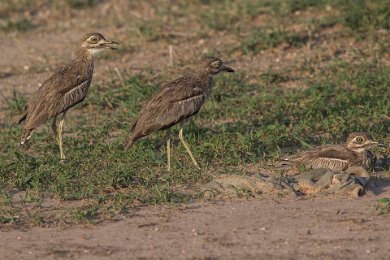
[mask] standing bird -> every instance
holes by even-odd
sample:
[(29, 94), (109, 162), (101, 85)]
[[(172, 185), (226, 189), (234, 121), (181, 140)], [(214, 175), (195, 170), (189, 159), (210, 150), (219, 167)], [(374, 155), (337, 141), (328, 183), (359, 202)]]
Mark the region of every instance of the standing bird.
[(373, 141), (367, 133), (361, 132), (354, 132), (349, 135), (345, 144), (333, 145), (323, 145), (307, 151), (301, 152), (284, 159), (284, 162), (290, 162), (304, 165), (309, 168), (328, 168), (337, 171), (344, 171), (351, 167), (362, 167), (368, 171), (373, 170), (376, 159), (375, 155), (367, 149), (376, 145), (383, 146), (383, 144)]
[[(112, 41), (108, 41), (101, 33), (89, 33), (82, 38), (75, 52), (75, 58), (69, 63), (58, 70), (48, 79), (44, 82), (35, 95), (28, 104), (26, 110), (20, 119), (18, 124), (24, 121), (26, 121), (21, 139), (21, 145), (25, 144), (29, 139), (36, 128), (53, 117), (52, 129), (59, 145), (61, 160), (65, 160), (62, 144), (62, 132), (64, 124), (64, 120), (68, 109), (83, 101), (86, 96), (92, 79), (94, 66), (94, 59), (97, 53), (105, 49), (116, 49), (111, 45), (119, 43)], [(62, 118), (57, 129), (56, 123), (57, 117), (62, 113)]]
[[(209, 57), (202, 60), (195, 68), (192, 72), (173, 81), (163, 86), (149, 101), (142, 109), (137, 120), (132, 127), (132, 131), (125, 149), (126, 151), (133, 145), (135, 141), (156, 131), (167, 129), (188, 118), (194, 115), (199, 111), (206, 99), (210, 95), (213, 76), (223, 71), (232, 72), (235, 70), (225, 65), (219, 58)], [(183, 127), (179, 132), (179, 138), (187, 151), (194, 165), (199, 169), (198, 164), (183, 136)], [(168, 171), (170, 171), (170, 139), (167, 140)]]

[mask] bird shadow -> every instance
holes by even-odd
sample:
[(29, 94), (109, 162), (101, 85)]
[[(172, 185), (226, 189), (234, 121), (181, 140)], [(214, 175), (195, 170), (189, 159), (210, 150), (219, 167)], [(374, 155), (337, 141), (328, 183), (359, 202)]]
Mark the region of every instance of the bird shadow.
[(384, 176), (381, 174), (373, 174), (370, 179), (367, 185), (366, 186), (366, 192), (371, 193), (377, 196), (384, 193), (389, 193), (390, 196), (390, 177)]

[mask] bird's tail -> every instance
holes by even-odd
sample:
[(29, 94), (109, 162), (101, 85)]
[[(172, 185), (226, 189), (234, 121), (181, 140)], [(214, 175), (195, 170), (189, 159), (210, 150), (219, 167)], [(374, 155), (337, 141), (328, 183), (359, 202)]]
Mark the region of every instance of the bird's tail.
[(130, 149), (134, 143), (134, 141), (131, 137), (127, 142), (128, 143), (124, 146), (124, 150), (126, 151)]
[(26, 144), (31, 137), (32, 135), (32, 133), (34, 129), (25, 129), (22, 135), (20, 144), (22, 145)]
[(27, 116), (27, 111), (25, 112), (24, 113), (21, 117), (18, 122), (18, 126), (19, 125), (24, 121), (26, 120)]
[(133, 132), (127, 142), (125, 146), (124, 144), (124, 149), (125, 151), (130, 149), (137, 140), (145, 136), (144, 134), (140, 135), (139, 133), (135, 132)]

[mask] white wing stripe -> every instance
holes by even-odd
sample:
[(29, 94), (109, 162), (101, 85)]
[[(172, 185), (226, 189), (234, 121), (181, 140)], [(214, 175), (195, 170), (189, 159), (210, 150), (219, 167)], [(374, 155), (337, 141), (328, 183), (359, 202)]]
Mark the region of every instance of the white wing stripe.
[(348, 163), (348, 160), (345, 160), (336, 158), (320, 157), (317, 159), (322, 160), (331, 161), (335, 161), (339, 162)]

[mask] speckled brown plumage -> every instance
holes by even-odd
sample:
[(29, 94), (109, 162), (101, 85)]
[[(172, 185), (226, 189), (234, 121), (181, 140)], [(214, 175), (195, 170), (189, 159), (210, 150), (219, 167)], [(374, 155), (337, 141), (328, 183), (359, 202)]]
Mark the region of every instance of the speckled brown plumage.
[(327, 168), (338, 171), (343, 171), (350, 167), (362, 167), (368, 170), (372, 170), (376, 159), (374, 154), (367, 149), (379, 143), (373, 141), (367, 133), (360, 132), (356, 132), (350, 134), (345, 144), (333, 145), (323, 145), (307, 151), (301, 152), (284, 159), (285, 161), (302, 164), (309, 168)]
[(25, 112), (19, 121), (19, 123), (26, 121), (20, 144), (24, 144), (31, 137), (32, 131), (48, 120), (65, 112), (72, 107), (84, 100), (86, 96), (92, 79), (94, 66), (94, 60), (95, 54), (106, 48), (114, 49), (110, 44), (117, 44), (116, 42), (108, 41), (99, 33), (91, 33), (85, 35), (81, 40), (75, 52), (75, 57), (72, 61), (55, 72), (50, 78), (45, 81), (34, 96), (30, 101)]
[(26, 141), (31, 132), (36, 128), (51, 118), (62, 113), (68, 109), (82, 101), (85, 98), (92, 79), (94, 65), (93, 60), (86, 52), (80, 52), (72, 62), (64, 66), (47, 80), (43, 84), (29, 103), (25, 114), (19, 123), (25, 119), (26, 123), (24, 127), (25, 130), (23, 135), (22, 140)]
[[(142, 109), (137, 120), (134, 124), (132, 129), (132, 133), (125, 148), (129, 149), (135, 141), (156, 131), (166, 129), (197, 113), (210, 93), (212, 85), (212, 80), (213, 76), (221, 71), (233, 72), (233, 69), (223, 65), (221, 59), (210, 57), (205, 59), (197, 66), (193, 72), (177, 79), (163, 86), (150, 100)], [(211, 64), (216, 64), (221, 67), (213, 68)]]
[[(213, 76), (222, 71), (234, 72), (234, 70), (224, 65), (219, 58), (209, 57), (202, 60), (195, 68), (192, 72), (169, 83), (162, 87), (150, 100), (142, 109), (132, 129), (132, 132), (125, 147), (126, 151), (133, 145), (135, 141), (156, 131), (166, 129), (194, 115), (199, 111), (206, 99), (210, 94)], [(188, 144), (184, 141), (181, 128), (179, 135), (180, 139), (187, 150), (194, 164), (198, 166), (189, 148)], [(168, 171), (170, 168), (170, 149), (168, 140)]]

